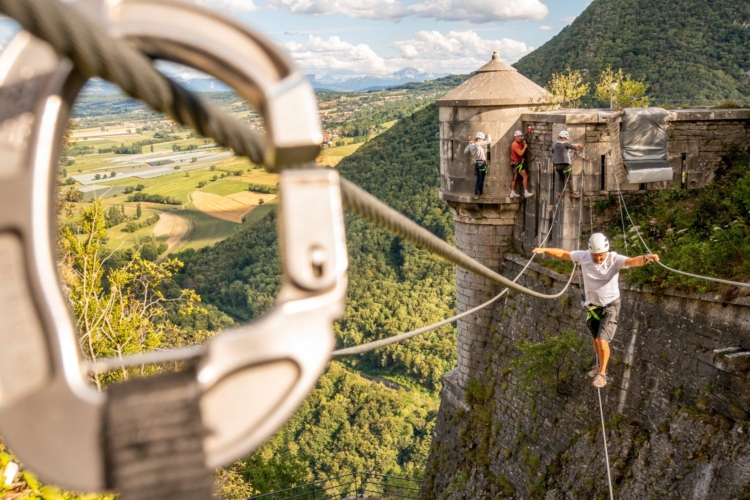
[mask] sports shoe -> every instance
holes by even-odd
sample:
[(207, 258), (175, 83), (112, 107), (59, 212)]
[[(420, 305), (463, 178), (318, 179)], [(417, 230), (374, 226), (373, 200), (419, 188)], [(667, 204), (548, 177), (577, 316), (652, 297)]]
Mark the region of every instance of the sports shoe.
[(521, 196), (514, 191), (511, 191), (510, 196), (510, 198), (518, 198)]
[(479, 198), (479, 197), (478, 195), (474, 195), (473, 198), (475, 200)]
[(599, 368), (598, 366), (594, 366), (588, 373), (588, 377), (594, 378), (599, 372)]
[(606, 386), (607, 384), (607, 379), (606, 375), (599, 373), (594, 377), (593, 384), (593, 386), (597, 388), (601, 388)]
[(534, 196), (534, 193), (528, 191), (524, 191), (524, 197), (527, 198)]

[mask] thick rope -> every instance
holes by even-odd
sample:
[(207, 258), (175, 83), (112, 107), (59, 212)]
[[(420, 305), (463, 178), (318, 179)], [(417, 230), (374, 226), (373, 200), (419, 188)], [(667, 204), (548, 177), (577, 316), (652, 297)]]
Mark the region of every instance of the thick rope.
[(614, 500), (613, 494), (613, 490), (611, 478), (609, 458), (608, 453), (608, 449), (606, 437), (605, 423), (604, 418), (602, 402), (601, 397), (601, 389), (597, 388), (599, 404), (601, 420), (602, 431), (604, 447), (608, 481), (609, 488), (610, 500)]
[[(688, 277), (710, 281), (728, 285), (741, 287), (750, 288), (750, 283), (746, 283), (738, 282), (711, 277), (694, 274), (674, 269), (658, 261), (655, 262), (665, 269), (671, 272)], [(650, 255), (652, 252), (639, 232), (638, 227), (634, 222), (629, 211), (620, 187), (619, 181), (616, 178), (618, 190), (618, 194), (626, 215), (636, 234), (646, 250)], [(625, 225), (623, 220), (623, 233), (625, 233)]]
[[(157, 111), (172, 116), (177, 122), (194, 128), (200, 135), (214, 138), (217, 144), (233, 149), (239, 155), (249, 157), (253, 162), (262, 163), (263, 138), (259, 134), (218, 109), (205, 103), (157, 71), (148, 59), (125, 41), (109, 37), (105, 31), (80, 15), (70, 6), (57, 0), (0, 0), (0, 12), (13, 18), (25, 29), (50, 44), (60, 54), (70, 59), (86, 77), (98, 76), (119, 86), (126, 94), (143, 101)], [(509, 288), (537, 298), (554, 299), (562, 294), (544, 295), (516, 284), (466, 255), (352, 183), (342, 179), (341, 188), (345, 206), (366, 219), (419, 246), (469, 271)]]
[[(338, 350), (332, 353), (332, 359), (361, 354), (389, 345), (403, 341), (427, 332), (432, 331), (485, 308), (494, 303), (505, 295), (510, 290), (506, 287), (503, 291), (488, 301), (471, 309), (436, 323), (401, 334), (360, 345)], [(559, 206), (563, 197), (561, 196), (556, 203), (551, 221), (550, 228), (544, 239), (538, 246), (543, 247), (551, 235), (553, 230)], [(515, 284), (526, 271), (536, 256), (536, 254), (532, 254), (525, 266), (513, 280)], [(569, 279), (562, 292), (566, 291), (571, 283), (577, 267), (574, 264), (574, 268)], [(580, 225), (579, 227), (579, 240), (580, 238)], [(566, 181), (566, 186), (569, 179), (570, 177)]]
[(144, 102), (154, 110), (171, 117), (178, 123), (192, 128), (201, 135), (214, 138), (217, 144), (232, 148), (237, 154), (249, 157), (254, 163), (263, 163), (263, 136), (240, 123), (219, 109), (203, 101), (162, 74), (154, 68), (150, 59), (123, 40), (110, 37), (103, 29), (66, 4), (57, 0), (0, 0), (0, 12), (16, 20), (23, 28), (51, 45), (61, 55), (70, 59), (81, 73), (88, 78), (99, 77), (116, 84), (128, 95)]

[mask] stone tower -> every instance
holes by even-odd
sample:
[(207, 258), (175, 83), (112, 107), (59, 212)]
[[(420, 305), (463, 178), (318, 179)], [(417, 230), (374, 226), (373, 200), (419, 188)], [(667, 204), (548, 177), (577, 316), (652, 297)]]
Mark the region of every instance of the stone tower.
[[(441, 144), (441, 183), (440, 196), (450, 207), (454, 217), (456, 245), (461, 250), (493, 270), (500, 271), (501, 263), (512, 237), (516, 214), (523, 200), (508, 198), (513, 173), (510, 168), (510, 147), (515, 130), (521, 129), (521, 114), (540, 110), (548, 101), (546, 91), (519, 73), (493, 53), (492, 60), (479, 69), (473, 76), (438, 100)], [(489, 332), (492, 308), (487, 308), (458, 321), (458, 371), (453, 373), (449, 382), (457, 383), (460, 388), (464, 388), (468, 380), (478, 376), (477, 371)], [(497, 285), (457, 267), (457, 310), (462, 312), (481, 304), (499, 292)], [(463, 151), (479, 130), (491, 136), (492, 140), (488, 153), (489, 170), (485, 182), (484, 191), (487, 197), (476, 200), (472, 198), (475, 182), (473, 157)]]

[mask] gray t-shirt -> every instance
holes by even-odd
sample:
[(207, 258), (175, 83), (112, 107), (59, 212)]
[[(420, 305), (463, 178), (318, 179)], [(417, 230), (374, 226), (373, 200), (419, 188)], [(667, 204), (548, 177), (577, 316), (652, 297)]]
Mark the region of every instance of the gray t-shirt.
[(464, 153), (469, 153), (473, 155), (476, 161), (487, 161), (485, 146), (491, 144), (491, 137), (487, 136), (486, 140), (474, 143), (471, 143), (465, 148)]
[(570, 156), (568, 150), (572, 150), (576, 149), (575, 145), (568, 142), (555, 141), (551, 147), (551, 151), (553, 155), (553, 164), (571, 164)]
[(574, 251), (569, 254), (573, 262), (581, 266), (586, 297), (586, 303), (598, 306), (605, 306), (620, 298), (618, 279), (620, 270), (627, 267), (625, 263), (628, 257), (610, 251), (601, 264), (596, 264), (593, 260), (589, 251)]

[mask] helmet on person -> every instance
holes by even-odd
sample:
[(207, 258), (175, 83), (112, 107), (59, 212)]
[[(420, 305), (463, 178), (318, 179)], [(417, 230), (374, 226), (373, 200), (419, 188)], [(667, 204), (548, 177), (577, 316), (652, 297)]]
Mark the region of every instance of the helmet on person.
[(564, 130), (559, 133), (559, 137), (566, 139), (570, 138), (569, 137), (569, 133), (565, 130)]
[(516, 130), (514, 133), (514, 137), (524, 136), (523, 135), (523, 134), (520, 130)]
[(608, 252), (610, 247), (609, 242), (607, 238), (604, 234), (600, 233), (595, 233), (590, 236), (588, 247), (590, 252), (594, 254), (598, 254)]
[(485, 134), (482, 132), (477, 132), (475, 136), (476, 139), (485, 139)]

